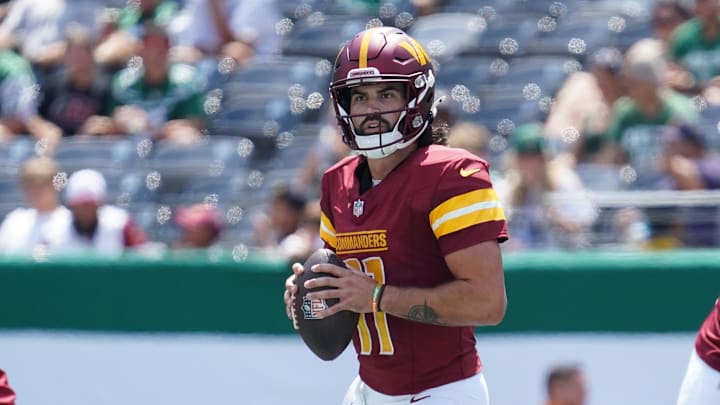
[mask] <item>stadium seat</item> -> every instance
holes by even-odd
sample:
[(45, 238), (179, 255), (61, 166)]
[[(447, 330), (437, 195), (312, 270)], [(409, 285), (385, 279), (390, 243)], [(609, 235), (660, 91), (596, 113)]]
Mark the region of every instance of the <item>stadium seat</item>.
[(6, 143), (0, 144), (0, 174), (8, 174), (12, 175), (16, 174), (23, 161), (30, 157), (34, 154), (35, 141), (28, 135), (23, 136), (18, 136)]
[(705, 138), (709, 150), (720, 153), (720, 108), (708, 108), (702, 111), (701, 114), (700, 128)]
[[(131, 174), (128, 179), (122, 179), (130, 189), (127, 192), (141, 199), (168, 203), (182, 195), (188, 181), (192, 176), (222, 176), (245, 167), (249, 164), (248, 159), (238, 154), (239, 137), (219, 137), (211, 136), (201, 142), (191, 145), (180, 145), (169, 142), (158, 142), (154, 148), (150, 158), (143, 162), (139, 172)], [(147, 190), (149, 184), (149, 195)]]
[(292, 84), (299, 84), (303, 86), (308, 94), (313, 91), (325, 90), (329, 79), (330, 69), (324, 69), (318, 64), (324, 61), (320, 58), (297, 56), (278, 56), (267, 58), (256, 58), (244, 65), (228, 77), (229, 86), (239, 85), (246, 91), (254, 90), (260, 92), (272, 92), (277, 91), (286, 94)]
[[(575, 58), (558, 56), (535, 56), (531, 57), (514, 58), (510, 63), (507, 73), (498, 77), (496, 81), (484, 90), (493, 93), (498, 93), (510, 96), (525, 97), (531, 99), (537, 99), (542, 96), (554, 96), (557, 91), (562, 85), (567, 75), (568, 64), (575, 62)], [(538, 86), (541, 91), (541, 95), (531, 94), (524, 94), (530, 89), (525, 87), (530, 84), (534, 84)]]
[(255, 174), (258, 175), (251, 181), (249, 197), (245, 199), (244, 203), (246, 206), (261, 205), (266, 203), (273, 189), (277, 184), (282, 183), (291, 184), (297, 175), (297, 168), (276, 168), (268, 167), (263, 171)]
[(0, 174), (0, 203), (16, 203), (18, 206), (23, 203), (25, 199), (16, 174)]
[(481, 87), (489, 84), (495, 81), (501, 72), (497, 67), (493, 72), (493, 64), (498, 58), (487, 56), (465, 56), (452, 59), (440, 65), (438, 69), (437, 82), (438, 86), (450, 92), (455, 85), (465, 85), (472, 92), (477, 92)]
[(290, 99), (286, 96), (269, 94), (260, 95), (251, 93), (237, 94), (223, 101), (224, 105), (219, 113), (214, 116), (211, 124), (212, 132), (222, 135), (252, 137), (267, 134), (274, 135), (284, 130), (288, 130), (301, 119), (291, 111)]
[(0, 200), (0, 224), (4, 220), (7, 215), (15, 209), (24, 205), (24, 203), (22, 200), (18, 201), (8, 201)]
[(64, 137), (55, 152), (54, 156), (62, 170), (70, 174), (75, 171), (87, 168), (92, 168), (101, 172), (106, 176), (120, 173), (135, 165), (139, 160), (136, 143), (139, 139), (122, 136), (91, 137), (85, 136)]
[(188, 204), (202, 203), (205, 202), (226, 204), (240, 204), (243, 199), (250, 191), (248, 184), (248, 172), (244, 170), (237, 170), (228, 173), (222, 176), (217, 176), (197, 175), (189, 178), (177, 203)]
[(612, 44), (620, 50), (625, 51), (638, 41), (645, 38), (649, 38), (653, 37), (650, 21), (646, 19), (640, 19), (626, 18), (625, 27), (621, 32), (610, 32), (612, 40)]
[(590, 3), (594, 7), (616, 13), (617, 14), (631, 12), (636, 15), (640, 16), (642, 15), (649, 16), (653, 6), (658, 2), (655, 0), (636, 0), (629, 2), (626, 0), (594, 0)]
[(478, 41), (465, 52), (468, 53), (500, 56), (507, 57), (515, 57), (522, 56), (529, 52), (531, 43), (536, 34), (537, 28), (535, 19), (530, 19), (523, 15), (508, 16), (498, 17), (488, 23), (488, 27), (483, 31)]
[[(222, 101), (220, 111), (213, 116), (211, 125), (213, 132), (225, 135), (238, 135), (250, 137), (257, 141), (259, 147), (270, 146), (266, 145), (268, 130), (272, 135), (291, 129), (300, 122), (315, 122), (319, 120), (323, 106), (326, 102), (329, 77), (329, 61), (325, 61), (327, 66), (321, 65), (322, 59), (303, 57), (276, 57), (252, 62), (229, 77), (222, 91)], [(321, 95), (316, 104), (308, 100), (311, 94), (316, 92)]]
[(442, 7), (442, 11), (446, 13), (455, 13), (459, 12), (464, 13), (479, 13), (483, 7), (487, 7), (496, 12), (500, 12), (505, 9), (510, 2), (503, 0), (491, 0), (479, 2), (478, 0), (448, 0)]
[[(170, 246), (179, 234), (178, 228), (174, 222), (172, 215), (174, 211), (175, 207), (152, 203), (139, 203), (130, 205), (127, 209), (129, 213), (138, 226), (145, 231), (145, 233), (149, 240), (155, 242), (162, 242)], [(161, 209), (170, 209), (165, 214)]]
[(277, 0), (278, 9), (283, 17), (292, 19), (296, 19), (301, 10), (299, 5), (305, 4), (308, 10), (312, 10), (312, 2), (306, 2), (300, 3), (296, 0)]
[(600, 47), (612, 45), (612, 39), (607, 20), (601, 19), (584, 20), (564, 19), (558, 23), (557, 28), (549, 32), (539, 32), (530, 44), (530, 48), (534, 54), (556, 55), (562, 55), (575, 56), (581, 58), (591, 53)]
[(156, 142), (149, 159), (144, 162), (144, 169), (156, 170), (164, 175), (184, 177), (206, 173), (211, 174), (217, 171), (221, 173), (225, 170), (230, 170), (247, 166), (247, 159), (238, 155), (238, 145), (241, 139), (233, 137), (209, 136), (201, 141), (190, 145), (181, 145), (167, 141)]
[(502, 133), (513, 126), (517, 126), (526, 123), (537, 120), (541, 115), (537, 102), (525, 100), (521, 97), (502, 97), (502, 95), (498, 95), (488, 98), (482, 98), (480, 104), (479, 109), (475, 112), (463, 111), (461, 103), (453, 102), (450, 105), (451, 111), (456, 114), (459, 120), (466, 120), (483, 124), (492, 132), (497, 133)]
[(153, 203), (157, 201), (157, 193), (152, 181), (148, 179), (149, 171), (131, 170), (118, 176), (117, 180), (113, 181), (108, 184), (108, 192), (110, 201), (114, 204), (119, 205), (124, 207), (138, 203)]
[(575, 167), (575, 171), (586, 189), (593, 191), (611, 191), (621, 189), (620, 167), (614, 165), (590, 163), (586, 163), (580, 162)]
[(325, 15), (320, 19), (304, 19), (297, 22), (291, 32), (286, 35), (283, 41), (282, 50), (283, 55), (303, 55), (320, 57), (330, 60), (334, 60), (343, 41), (347, 40), (357, 33), (365, 29), (368, 21), (367, 17), (339, 15)]
[(535, 20), (544, 15), (561, 18), (565, 17), (574, 10), (576, 10), (584, 6), (583, 2), (576, 0), (565, 0), (561, 1), (555, 0), (511, 0), (506, 3), (506, 10), (518, 13), (524, 13)]
[[(319, 12), (330, 15), (349, 15), (364, 16), (370, 18), (378, 16), (378, 12), (379, 2), (372, 3), (368, 2), (348, 0), (335, 1), (321, 0), (277, 0), (279, 8), (284, 16), (293, 19), (299, 19), (304, 17), (313, 12)], [(384, 0), (382, 3), (383, 6), (391, 5), (397, 13), (404, 12), (408, 12), (412, 10), (408, 0)]]
[(421, 43), (432, 58), (442, 62), (467, 52), (479, 42), (482, 29), (478, 28), (477, 23), (480, 18), (477, 14), (463, 13), (438, 13), (417, 18), (408, 30), (408, 33)]
[(243, 219), (238, 223), (227, 226), (217, 242), (218, 246), (223, 246), (228, 248), (232, 248), (241, 244), (253, 246), (253, 229), (252, 224), (249, 219)]

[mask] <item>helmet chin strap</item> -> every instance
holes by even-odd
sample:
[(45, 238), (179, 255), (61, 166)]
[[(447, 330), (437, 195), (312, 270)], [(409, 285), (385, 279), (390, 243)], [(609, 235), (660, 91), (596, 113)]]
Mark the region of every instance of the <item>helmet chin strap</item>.
[[(425, 131), (437, 114), (437, 106), (444, 101), (445, 97), (441, 97), (433, 102), (430, 111), (429, 118), (425, 120), (422, 127), (415, 136), (404, 142), (398, 142), (396, 141), (402, 139), (403, 135), (399, 130), (399, 126), (406, 115), (406, 111), (402, 112), (395, 125), (391, 131), (385, 132), (379, 134), (365, 135), (358, 134), (354, 125), (349, 125), (350, 129), (353, 133), (356, 142), (359, 148), (364, 149), (353, 151), (356, 154), (365, 156), (369, 159), (378, 159), (386, 157), (397, 151), (405, 148), (414, 143)], [(382, 147), (381, 140), (389, 139), (392, 144)], [(341, 113), (346, 114), (341, 107)]]
[[(368, 152), (373, 152), (380, 151), (382, 155), (378, 157), (372, 157), (366, 154), (365, 155), (369, 159), (385, 157), (393, 153), (398, 150), (404, 149), (414, 143), (425, 131), (437, 115), (437, 106), (445, 100), (444, 96), (434, 101), (431, 107), (429, 118), (425, 120), (422, 129), (418, 133), (418, 134), (404, 142), (402, 142), (391, 145), (387, 148), (382, 148)], [(397, 127), (400, 121), (399, 119), (398, 122), (393, 132), (398, 132)]]
[[(388, 156), (397, 150), (399, 145), (401, 145), (396, 141), (402, 139), (402, 134), (399, 130), (399, 126), (406, 114), (404, 110), (399, 117), (395, 125), (391, 131), (369, 135), (359, 135), (356, 131), (354, 125), (350, 126), (355, 136), (355, 141), (362, 150), (356, 151), (356, 153), (366, 156), (369, 159), (378, 159)], [(384, 147), (383, 148), (381, 140), (389, 140), (392, 144)]]

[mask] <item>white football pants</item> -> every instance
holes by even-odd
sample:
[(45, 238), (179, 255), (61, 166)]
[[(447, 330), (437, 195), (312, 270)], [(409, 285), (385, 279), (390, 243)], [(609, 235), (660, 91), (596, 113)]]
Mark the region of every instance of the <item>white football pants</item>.
[(720, 372), (707, 365), (698, 355), (693, 348), (685, 376), (681, 386), (678, 398), (677, 405), (703, 405), (720, 404)]
[(410, 404), (427, 405), (489, 405), (489, 396), (486, 382), (484, 377), (481, 373), (474, 376), (461, 380), (425, 390), (414, 395), (405, 395), (391, 396), (380, 393), (367, 386), (358, 375), (348, 389), (342, 405), (406, 405)]

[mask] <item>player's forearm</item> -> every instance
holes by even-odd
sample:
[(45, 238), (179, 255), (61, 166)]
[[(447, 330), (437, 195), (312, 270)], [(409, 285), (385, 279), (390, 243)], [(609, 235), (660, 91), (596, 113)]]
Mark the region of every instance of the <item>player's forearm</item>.
[(455, 280), (433, 288), (406, 288), (391, 286), (386, 286), (381, 301), (381, 310), (393, 315), (418, 322), (450, 326), (472, 326), (497, 325), (505, 315), (506, 297), (504, 288), (479, 288), (469, 281), (461, 280)]

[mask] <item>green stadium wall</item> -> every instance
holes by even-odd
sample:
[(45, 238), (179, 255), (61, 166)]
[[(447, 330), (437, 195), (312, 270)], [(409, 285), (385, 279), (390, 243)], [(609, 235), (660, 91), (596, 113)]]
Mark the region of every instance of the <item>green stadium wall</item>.
[[(206, 255), (154, 259), (126, 258), (114, 261), (85, 259), (39, 262), (6, 259), (0, 262), (0, 330), (72, 330), (118, 332), (201, 332), (275, 334), (295, 333), (286, 317), (282, 300), (284, 281), (289, 272), (288, 263), (257, 256), (237, 262), (230, 257), (218, 257), (208, 260)], [(506, 317), (499, 327), (477, 329), (479, 333), (518, 332), (675, 332), (696, 330), (720, 292), (720, 254), (713, 250), (640, 253), (596, 252), (505, 254), (505, 264), (508, 305)]]

